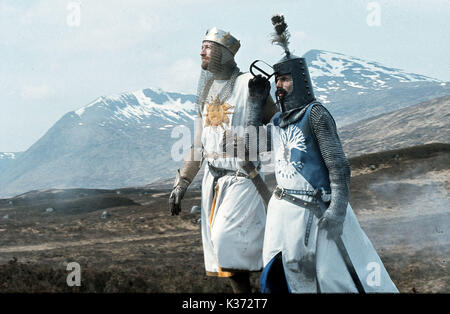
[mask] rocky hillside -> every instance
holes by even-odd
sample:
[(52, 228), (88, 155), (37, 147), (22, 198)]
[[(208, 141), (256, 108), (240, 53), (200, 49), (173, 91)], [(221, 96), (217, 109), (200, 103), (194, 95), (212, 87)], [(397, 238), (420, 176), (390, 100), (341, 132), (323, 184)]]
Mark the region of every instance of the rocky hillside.
[(389, 113), (370, 118), (344, 127), (340, 131), (340, 135), (346, 154), (350, 157), (371, 153), (432, 143), (450, 143), (450, 96), (445, 96), (433, 100), (425, 102)]

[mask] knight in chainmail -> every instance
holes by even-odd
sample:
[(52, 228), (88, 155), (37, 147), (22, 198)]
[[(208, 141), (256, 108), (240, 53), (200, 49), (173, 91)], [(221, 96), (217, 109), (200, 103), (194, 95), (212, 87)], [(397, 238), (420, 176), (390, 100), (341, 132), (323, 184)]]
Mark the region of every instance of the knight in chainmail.
[[(283, 292), (304, 293), (327, 292), (358, 292), (354, 279), (336, 243), (341, 239), (345, 245), (358, 278), (366, 292), (396, 292), (396, 289), (368, 238), (360, 227), (349, 203), (350, 167), (341, 144), (334, 119), (330, 113), (315, 97), (312, 84), (305, 59), (292, 55), (288, 49), (289, 33), (283, 16), (277, 15), (272, 18), (275, 29), (272, 42), (283, 46), (286, 56), (273, 66), (275, 73), (277, 103), (280, 109), (273, 119), (273, 132), (272, 136), (277, 187), (268, 205), (267, 220), (263, 251), (264, 267), (260, 282), (262, 292)], [(370, 277), (371, 265), (377, 265), (381, 283), (377, 285), (365, 279)]]
[[(250, 175), (241, 167), (241, 163), (234, 149), (228, 150), (227, 142), (236, 143), (237, 139), (245, 139), (248, 126), (267, 124), (277, 111), (277, 107), (269, 95), (270, 86), (266, 81), (254, 78), (249, 73), (242, 73), (236, 64), (234, 57), (240, 46), (240, 42), (229, 33), (215, 27), (207, 31), (203, 39), (200, 55), (202, 62), (197, 95), (198, 116), (196, 123), (193, 145), (182, 167), (178, 172), (174, 187), (169, 199), (169, 204), (172, 215), (178, 215), (181, 209), (181, 201), (188, 187), (202, 166), (202, 162), (206, 160), (205, 171), (202, 183), (201, 218), (202, 241), (206, 274), (210, 276), (228, 277), (234, 292), (252, 292), (248, 273), (262, 270), (262, 250), (266, 215), (263, 200), (250, 179)], [(257, 157), (253, 162), (254, 169), (259, 169), (260, 163)]]

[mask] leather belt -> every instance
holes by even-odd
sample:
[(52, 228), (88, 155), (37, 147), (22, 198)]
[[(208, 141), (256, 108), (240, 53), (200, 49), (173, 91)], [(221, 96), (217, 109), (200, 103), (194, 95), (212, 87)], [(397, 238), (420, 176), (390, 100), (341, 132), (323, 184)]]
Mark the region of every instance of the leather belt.
[(299, 195), (305, 195), (309, 196), (314, 197), (316, 198), (318, 195), (318, 193), (327, 194), (328, 194), (332, 193), (324, 190), (312, 190), (314, 191), (308, 190), (298, 190), (286, 189), (278, 186), (278, 188), (282, 190), (286, 193), (288, 194)]
[[(287, 190), (281, 187), (277, 186), (274, 191), (274, 196), (278, 199), (283, 199), (295, 205), (303, 207), (312, 211), (318, 218), (322, 215), (320, 206), (317, 199), (321, 194), (320, 190), (311, 191), (301, 190)], [(286, 191), (290, 192), (295, 191), (297, 195), (307, 195), (315, 198), (316, 200), (312, 202), (306, 201), (290, 195), (294, 193), (287, 193)]]
[(235, 171), (235, 170), (226, 169), (222, 168), (215, 167), (210, 163), (208, 161), (208, 167), (210, 172), (214, 179), (212, 188), (214, 189), (217, 183), (218, 179), (219, 179), (224, 176), (228, 175), (232, 175), (238, 177), (244, 177), (248, 178), (248, 175), (245, 174), (240, 172), (239, 169)]
[[(314, 214), (319, 219), (322, 215), (321, 208), (319, 202), (323, 200), (321, 200), (322, 190), (307, 191), (309, 190), (293, 190), (285, 189), (282, 187), (277, 186), (274, 191), (275, 197), (279, 199), (283, 199), (295, 205), (308, 209), (308, 214), (306, 227), (304, 241), (305, 246), (307, 246), (309, 241), (310, 233)], [(311, 202), (306, 201), (293, 196), (291, 194), (300, 195), (306, 195), (315, 198), (315, 201)], [(292, 192), (287, 194), (287, 191)]]
[(210, 163), (208, 161), (208, 167), (210, 172), (214, 178), (220, 178), (226, 175), (230, 175), (242, 177), (248, 177), (248, 175), (242, 172), (241, 173), (239, 169), (237, 170), (235, 170), (220, 168), (214, 166)]

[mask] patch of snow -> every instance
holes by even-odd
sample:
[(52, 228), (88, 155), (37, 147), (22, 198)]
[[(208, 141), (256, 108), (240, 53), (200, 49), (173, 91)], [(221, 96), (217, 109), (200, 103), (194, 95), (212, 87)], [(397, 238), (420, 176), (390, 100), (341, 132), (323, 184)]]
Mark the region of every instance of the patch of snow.
[(318, 56), (318, 60), (312, 61), (310, 69), (310, 75), (313, 77), (327, 76), (344, 77), (342, 73), (346, 68), (344, 64), (344, 59), (334, 54), (328, 53), (322, 53)]
[(376, 73), (374, 74), (370, 74), (372, 75), (366, 74), (361, 74), (362, 77), (364, 77), (368, 78), (372, 80), (376, 80), (379, 76), (380, 75)]
[(79, 109), (74, 112), (80, 117), (82, 116), (85, 110), (85, 107), (83, 107)]
[(325, 95), (322, 95), (318, 96), (318, 98), (319, 99), (321, 103), (326, 104), (326, 103), (330, 103), (331, 102), (327, 100), (327, 96)]
[(95, 105), (99, 103), (103, 102), (104, 98), (102, 97), (100, 97), (98, 98), (89, 104), (75, 111), (76, 114), (81, 118), (81, 117), (84, 113), (86, 109)]
[(16, 154), (14, 153), (7, 152), (3, 153), (0, 153), (0, 159), (12, 159), (12, 160), (16, 159)]
[(359, 85), (358, 84), (358, 83), (350, 81), (344, 81), (344, 83), (351, 87), (355, 88), (364, 89), (369, 89), (363, 86)]

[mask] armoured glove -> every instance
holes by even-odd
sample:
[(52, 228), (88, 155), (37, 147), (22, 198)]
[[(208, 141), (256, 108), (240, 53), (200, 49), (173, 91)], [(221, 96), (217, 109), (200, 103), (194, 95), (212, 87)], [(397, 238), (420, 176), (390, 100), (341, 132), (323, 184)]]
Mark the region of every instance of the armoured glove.
[(188, 180), (180, 175), (180, 170), (178, 170), (178, 172), (173, 189), (169, 197), (169, 208), (173, 217), (173, 215), (178, 215), (181, 211), (181, 201), (190, 183)]
[(248, 84), (249, 92), (249, 104), (248, 106), (249, 110), (247, 120), (248, 125), (258, 126), (263, 124), (264, 109), (264, 105), (270, 92), (270, 84), (268, 80), (260, 75), (258, 75), (253, 78), (249, 80)]
[(248, 84), (250, 97), (254, 98), (259, 97), (257, 98), (261, 98), (265, 101), (269, 94), (270, 90), (270, 84), (268, 80), (260, 75), (258, 75), (249, 80)]
[(321, 229), (326, 229), (327, 231), (327, 238), (330, 239), (334, 239), (342, 235), (343, 229), (343, 225), (345, 217), (335, 215), (331, 209), (327, 209), (324, 213), (322, 217), (319, 219), (318, 226)]

